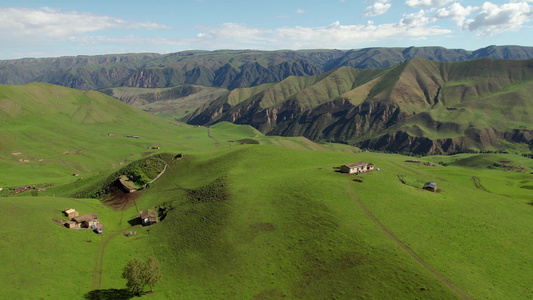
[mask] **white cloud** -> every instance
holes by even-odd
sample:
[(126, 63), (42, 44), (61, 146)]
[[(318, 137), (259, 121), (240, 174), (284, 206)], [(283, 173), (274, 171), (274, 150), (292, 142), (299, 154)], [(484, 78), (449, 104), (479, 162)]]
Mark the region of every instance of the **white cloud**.
[(474, 11), (479, 8), (470, 6), (464, 7), (460, 3), (455, 3), (446, 8), (442, 8), (438, 10), (435, 14), (435, 18), (443, 19), (448, 18), (453, 20), (457, 25), (462, 27), (466, 18)]
[(454, 0), (406, 0), (405, 5), (406, 5), (411, 8), (422, 7), (441, 7), (453, 1)]
[(361, 16), (361, 17), (365, 17), (376, 16), (384, 14), (390, 9), (391, 5), (391, 4), (386, 1), (376, 1), (373, 5), (366, 7)]
[(302, 9), (297, 9), (296, 13), (299, 14), (303, 14), (306, 12)]
[(437, 19), (433, 17), (428, 17), (431, 12), (431, 11), (420, 10), (420, 11), (413, 13), (404, 15), (404, 17), (399, 21), (399, 25), (400, 24), (407, 27), (422, 27), (435, 22)]
[(11, 38), (15, 35), (20, 37), (47, 38), (63, 38), (115, 28), (125, 28), (151, 30), (168, 29), (168, 26), (150, 22), (139, 22), (105, 16), (86, 13), (70, 12), (64, 12), (49, 8), (36, 9), (16, 8), (0, 8), (0, 38)]
[(480, 36), (489, 36), (508, 31), (517, 31), (525, 24), (531, 21), (533, 17), (533, 7), (525, 2), (516, 2), (504, 4), (500, 6), (486, 1), (481, 7), (474, 9), (477, 14), (473, 19), (465, 20), (463, 28), (464, 30), (473, 31), (480, 31)]
[(354, 48), (361, 44), (382, 41), (388, 39), (398, 40), (405, 39), (423, 39), (429, 36), (449, 34), (450, 30), (427, 26), (430, 22), (428, 17), (417, 20), (412, 16), (407, 22), (403, 19), (403, 22), (378, 25), (371, 23), (363, 25), (342, 25), (337, 21), (327, 26), (321, 27), (285, 27), (274, 29), (255, 28), (244, 24), (227, 23), (219, 26), (204, 28), (204, 32), (198, 35), (199, 43), (209, 45), (211, 49), (226, 47), (230, 44), (232, 48), (242, 48), (247, 45), (254, 45), (253, 48), (271, 49), (290, 48), (288, 49), (323, 48), (325, 44), (329, 48)]

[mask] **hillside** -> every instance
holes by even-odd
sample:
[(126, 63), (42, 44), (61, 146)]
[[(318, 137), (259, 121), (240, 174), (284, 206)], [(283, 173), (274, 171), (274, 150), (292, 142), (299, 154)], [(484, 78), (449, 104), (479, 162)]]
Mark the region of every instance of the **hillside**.
[(251, 125), (268, 135), (303, 136), (316, 141), (321, 140), (348, 143), (369, 149), (420, 154), (432, 154), (474, 151), (492, 151), (513, 148), (517, 151), (529, 152), (533, 139), (533, 103), (529, 96), (533, 91), (533, 60), (502, 60), (484, 59), (453, 63), (436, 62), (418, 58), (387, 69), (376, 69), (364, 70), (344, 67), (319, 75), (308, 77), (290, 77), (274, 85), (264, 86), (253, 93), (243, 92), (250, 89), (234, 90), (229, 94), (201, 107), (187, 119), (188, 123), (207, 125), (222, 121)]
[[(34, 84), (19, 86), (0, 86), (1, 112), (0, 137), (0, 210), (6, 214), (0, 221), (0, 246), (3, 250), (0, 289), (12, 299), (136, 299), (125, 288), (127, 283), (121, 276), (124, 265), (132, 258), (155, 257), (161, 266), (162, 278), (152, 292), (141, 296), (148, 299), (322, 299), (387, 298), (394, 294), (397, 299), (532, 299), (533, 254), (526, 250), (532, 248), (531, 217), (533, 159), (511, 154), (466, 154), (422, 157), (418, 160), (402, 155), (364, 152), (350, 146), (331, 143), (316, 144), (302, 137), (266, 136), (250, 126), (219, 122), (207, 128), (166, 121), (100, 93), (80, 91), (47, 84)], [(346, 67), (321, 76), (287, 79), (285, 91), (268, 91), (274, 86), (269, 84), (234, 92), (230, 102), (238, 107), (241, 97), (254, 97), (266, 109), (279, 104), (271, 99), (260, 100), (265, 93), (291, 94), (294, 89), (331, 81), (338, 82), (339, 88), (325, 91), (311, 101), (294, 100), (303, 107), (320, 106), (326, 96), (349, 92), (350, 82), (371, 86), (381, 74)], [(61, 224), (69, 220), (61, 212), (72, 207), (81, 214), (95, 213), (103, 226), (103, 234), (97, 234), (88, 229), (69, 229)], [(110, 194), (110, 184), (119, 175), (124, 175), (143, 190), (120, 195)], [(359, 161), (372, 162), (376, 167), (374, 171), (355, 175), (339, 173), (340, 165)], [(149, 226), (140, 226), (139, 211), (153, 209), (158, 212), (159, 223)], [(436, 193), (420, 189), (427, 180), (439, 184)], [(7, 188), (36, 185), (21, 194)]]
[(155, 54), (131, 54), (9, 60), (0, 61), (0, 84), (21, 84), (39, 81), (84, 90), (95, 90), (114, 87), (162, 88), (188, 84), (230, 89), (253, 86), (271, 82), (278, 82), (290, 76), (307, 76), (314, 75), (344, 66), (366, 69), (375, 68), (388, 68), (408, 60), (418, 57), (436, 61), (456, 62), (482, 58), (507, 59), (533, 59), (533, 48), (516, 46), (490, 46), (473, 51), (435, 47), (381, 48), (369, 48), (353, 50), (307, 50), (291, 51), (287, 50), (273, 51), (233, 50), (205, 51), (185, 51), (163, 55)]
[[(158, 152), (147, 148), (157, 146), (163, 150), (174, 149), (179, 152), (187, 149), (183, 144), (185, 128), (168, 122), (103, 94), (92, 91), (82, 91), (41, 83), (17, 86), (0, 85), (0, 168), (4, 171), (0, 181), (0, 186), (27, 185), (31, 184), (42, 185), (53, 183), (75, 181), (111, 168), (117, 168), (130, 161), (136, 160), (147, 153)], [(187, 132), (186, 136), (192, 136), (189, 145), (196, 145), (193, 136), (203, 136), (207, 133), (199, 127), (195, 133)], [(175, 136), (172, 140), (167, 139), (169, 135)]]

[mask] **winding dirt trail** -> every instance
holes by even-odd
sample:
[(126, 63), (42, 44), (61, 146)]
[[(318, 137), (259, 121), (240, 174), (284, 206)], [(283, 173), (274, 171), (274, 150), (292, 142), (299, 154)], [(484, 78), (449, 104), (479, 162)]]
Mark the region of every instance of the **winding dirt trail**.
[(465, 292), (458, 287), (450, 280), (440, 273), (420, 257), (411, 249), (399, 239), (382, 224), (368, 209), (350, 188), (347, 183), (346, 189), (352, 198), (365, 213), (370, 220), (378, 227), (382, 230), (385, 235), (402, 249), (410, 255), (415, 261), (427, 271), (444, 284), (456, 294), (463, 299), (474, 299)]
[(210, 128), (208, 126), (207, 131), (207, 133), (209, 138), (215, 141), (215, 146), (216, 148), (220, 145), (219, 144), (218, 140), (217, 140), (211, 136), (210, 132)]

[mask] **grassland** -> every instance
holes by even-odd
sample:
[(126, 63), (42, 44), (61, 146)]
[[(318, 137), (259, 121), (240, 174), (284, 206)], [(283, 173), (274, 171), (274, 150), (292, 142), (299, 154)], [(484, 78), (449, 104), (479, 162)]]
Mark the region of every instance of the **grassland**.
[[(67, 122), (80, 104), (59, 106), (40, 117), (11, 119), (0, 126), (0, 135), (8, 137), (0, 147), (1, 165), (0, 183), (5, 187), (50, 183), (46, 190), (33, 197), (27, 191), (17, 196), (1, 191), (0, 208), (6, 215), (0, 219), (1, 246), (3, 255), (0, 289), (12, 298), (130, 299), (120, 274), (129, 258), (153, 256), (161, 263), (163, 276), (154, 293), (141, 296), (148, 299), (384, 299), (452, 299), (461, 297), (441, 279), (427, 270), (429, 265), (470, 297), (477, 299), (530, 299), (533, 295), (530, 283), (532, 275), (532, 215), (533, 160), (512, 154), (468, 154), (415, 158), (398, 155), (366, 152), (344, 145), (313, 143), (303, 138), (283, 138), (263, 135), (251, 127), (220, 123), (207, 128), (172, 124), (102, 96), (100, 103), (91, 97), (93, 108), (84, 122)], [(103, 204), (100, 198), (72, 198), (75, 192), (95, 186), (125, 166), (142, 166), (142, 159), (158, 153), (182, 153), (184, 157), (169, 161), (168, 171), (148, 189), (140, 191), (134, 203), (117, 211)], [(52, 219), (65, 220), (60, 211), (71, 207), (83, 213), (96, 212), (105, 227), (102, 236), (87, 230), (67, 230)], [(337, 172), (336, 166), (360, 160), (374, 163), (380, 171), (350, 176)], [(150, 208), (160, 211), (161, 223), (148, 227), (136, 226), (138, 211)], [(120, 119), (105, 118), (97, 107), (112, 104), (122, 111)], [(5, 88), (1, 97), (22, 106), (27, 102)], [(423, 190), (417, 184), (434, 180), (440, 189), (436, 194)], [(41, 161), (17, 162), (20, 155), (45, 158)], [(56, 87), (38, 84), (39, 94), (51, 93)], [(54, 121), (69, 127), (67, 131), (53, 131)], [(402, 184), (397, 175), (409, 178), (409, 184)], [(123, 138), (132, 134), (139, 134), (141, 139)], [(68, 103), (84, 96), (80, 91)], [(128, 231), (136, 231), (136, 236), (124, 237)], [(146, 150), (153, 145), (161, 146), (160, 150)], [(150, 178), (157, 172), (146, 170)], [(39, 138), (32, 133), (41, 129)], [(416, 254), (424, 264), (412, 257)]]

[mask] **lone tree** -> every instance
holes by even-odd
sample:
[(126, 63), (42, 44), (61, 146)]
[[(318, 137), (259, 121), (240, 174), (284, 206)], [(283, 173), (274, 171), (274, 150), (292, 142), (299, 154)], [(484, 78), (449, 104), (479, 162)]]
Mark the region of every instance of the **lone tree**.
[(158, 283), (161, 277), (160, 267), (155, 258), (149, 257), (145, 262), (137, 258), (132, 258), (126, 265), (123, 270), (122, 277), (127, 280), (126, 286), (131, 292), (135, 294), (140, 295), (147, 283), (150, 287), (151, 292), (153, 292), (153, 286)]

